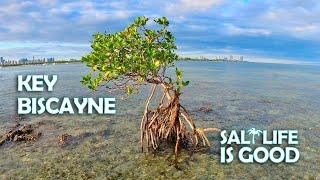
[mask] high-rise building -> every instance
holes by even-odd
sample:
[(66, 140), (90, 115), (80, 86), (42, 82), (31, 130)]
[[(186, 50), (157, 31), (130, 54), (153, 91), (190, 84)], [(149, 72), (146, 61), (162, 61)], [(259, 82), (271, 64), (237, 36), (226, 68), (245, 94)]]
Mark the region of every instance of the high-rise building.
[(19, 63), (24, 64), (25, 64), (29, 61), (28, 60), (27, 58), (23, 58), (19, 60)]
[(54, 62), (55, 60), (52, 56), (51, 58), (47, 58), (47, 62)]

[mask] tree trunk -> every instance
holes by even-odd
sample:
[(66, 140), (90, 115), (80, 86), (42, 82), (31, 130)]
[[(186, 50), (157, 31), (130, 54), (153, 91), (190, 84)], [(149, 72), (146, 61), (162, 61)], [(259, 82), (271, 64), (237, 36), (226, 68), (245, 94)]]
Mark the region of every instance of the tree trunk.
[[(191, 117), (187, 111), (180, 103), (180, 95), (173, 87), (163, 83), (154, 84), (151, 90), (151, 92), (146, 102), (146, 104), (143, 117), (142, 117), (140, 129), (141, 131), (141, 137), (140, 141), (142, 152), (144, 147), (151, 148), (157, 150), (161, 142), (171, 142), (175, 143), (175, 156), (177, 157), (181, 145), (186, 148), (191, 145), (195, 147), (199, 145), (199, 140), (202, 141), (201, 145), (206, 147), (211, 146), (204, 132), (209, 131), (217, 131), (220, 129), (212, 128), (208, 129), (210, 130), (196, 128), (196, 127)], [(163, 93), (156, 109), (151, 109), (150, 104), (157, 90), (157, 86), (162, 87)]]

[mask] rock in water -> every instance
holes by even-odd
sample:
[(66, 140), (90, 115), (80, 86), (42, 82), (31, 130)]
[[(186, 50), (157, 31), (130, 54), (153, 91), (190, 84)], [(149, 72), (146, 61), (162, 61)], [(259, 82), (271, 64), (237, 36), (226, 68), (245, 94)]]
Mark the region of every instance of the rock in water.
[(31, 126), (33, 125), (28, 125), (20, 126), (20, 124), (19, 124), (12, 130), (11, 130), (3, 135), (0, 139), (0, 146), (7, 142), (12, 142), (12, 141), (16, 142), (21, 141), (36, 141), (41, 135), (42, 134), (38, 132), (34, 132), (34, 127)]

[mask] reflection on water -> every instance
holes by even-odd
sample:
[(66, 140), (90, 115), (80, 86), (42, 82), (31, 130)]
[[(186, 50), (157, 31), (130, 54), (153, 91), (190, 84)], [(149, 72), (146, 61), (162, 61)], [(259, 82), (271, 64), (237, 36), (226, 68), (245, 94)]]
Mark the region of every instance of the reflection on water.
[[(154, 156), (147, 153), (141, 153), (138, 147), (139, 137), (139, 121), (141, 117), (147, 87), (143, 88), (140, 94), (123, 101), (117, 95), (117, 114), (112, 116), (89, 115), (83, 116), (53, 116), (49, 115), (37, 116), (29, 116), (26, 121), (34, 123), (40, 122), (39, 130), (43, 132), (43, 136), (38, 142), (30, 143), (6, 144), (0, 148), (0, 177), (4, 178), (16, 176), (25, 177), (56, 178), (69, 176), (73, 178), (107, 178), (127, 177), (148, 178), (153, 177), (166, 178), (170, 177), (181, 178), (192, 177), (241, 178), (245, 177), (260, 178), (319, 178), (320, 166), (319, 144), (320, 136), (320, 67), (310, 66), (242, 63), (184, 62), (177, 63), (184, 70), (185, 78), (191, 81), (190, 86), (184, 90), (182, 102), (191, 112), (199, 127), (218, 127), (222, 129), (248, 129), (252, 127), (263, 129), (299, 129), (299, 147), (301, 155), (299, 162), (294, 164), (242, 164), (237, 162), (227, 165), (220, 165), (219, 160), (219, 134), (210, 134), (209, 138), (213, 145), (208, 152), (197, 153), (191, 156), (187, 152), (183, 151), (180, 156), (179, 170), (172, 165), (171, 149)], [(13, 125), (10, 117), (15, 114), (16, 102), (16, 97), (54, 97), (103, 97), (113, 97), (115, 94), (108, 94), (105, 90), (95, 93), (89, 91), (79, 83), (82, 77), (88, 70), (80, 64), (12, 67), (0, 69), (0, 135)], [(53, 92), (47, 93), (16, 93), (16, 74), (58, 74), (59, 78)], [(74, 138), (64, 146), (58, 144), (58, 136), (65, 133), (71, 134)], [(197, 108), (212, 104), (213, 111), (206, 113), (198, 112)]]

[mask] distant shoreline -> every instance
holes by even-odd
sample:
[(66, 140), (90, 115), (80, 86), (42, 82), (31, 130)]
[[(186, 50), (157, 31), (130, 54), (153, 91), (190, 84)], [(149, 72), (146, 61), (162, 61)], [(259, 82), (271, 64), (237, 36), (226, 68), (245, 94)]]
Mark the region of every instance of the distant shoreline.
[[(222, 60), (203, 59), (179, 59), (179, 61), (183, 61), (188, 62), (188, 61), (203, 62), (210, 62), (217, 63), (221, 62), (236, 63), (254, 63), (271, 64), (275, 64), (292, 65), (296, 65), (313, 66), (320, 66), (317, 64), (302, 64), (296, 63), (298, 64), (290, 63), (283, 63), (267, 62), (263, 62), (245, 61), (236, 61), (226, 60), (220, 59)], [(39, 62), (23, 64), (10, 64), (0, 65), (0, 68), (13, 67), (23, 66), (34, 65), (45, 65), (64, 64), (74, 64), (83, 63), (79, 60), (73, 60), (69, 61), (64, 61), (46, 62)]]
[[(11, 67), (20, 66), (37, 65), (44, 65), (61, 64), (66, 64), (71, 63), (73, 64), (78, 63), (82, 63), (81, 61), (77, 60), (73, 60), (69, 61), (62, 61), (46, 62), (34, 62), (22, 64), (8, 64), (0, 65), (0, 67)], [(240, 63), (249, 62), (247, 61), (238, 61), (222, 60), (218, 60), (202, 59), (179, 59), (179, 61), (202, 61), (219, 62), (231, 62)]]
[(210, 59), (179, 59), (179, 61), (203, 61), (218, 62), (230, 62), (234, 63), (232, 62), (239, 63), (245, 63), (250, 61), (245, 61), (233, 60), (235, 61), (231, 60), (227, 60), (219, 59), (218, 60), (212, 59), (214, 60)]
[(46, 62), (35, 62), (23, 64), (8, 64), (0, 65), (0, 67), (5, 67), (3, 68), (8, 67), (22, 66), (35, 65), (46, 65), (61, 64), (66, 64), (70, 63), (74, 64), (77, 63), (81, 63), (81, 61), (77, 60), (73, 60), (69, 61), (62, 61)]

